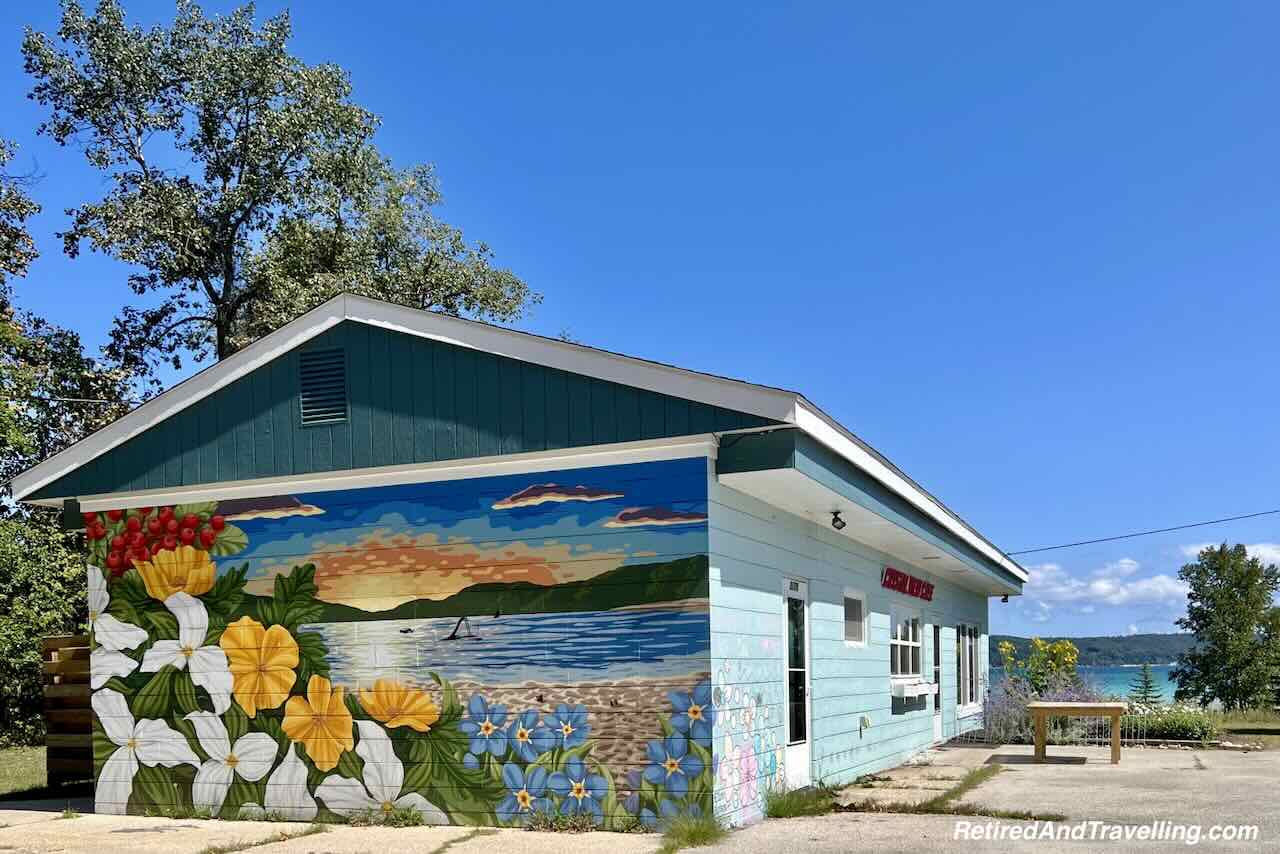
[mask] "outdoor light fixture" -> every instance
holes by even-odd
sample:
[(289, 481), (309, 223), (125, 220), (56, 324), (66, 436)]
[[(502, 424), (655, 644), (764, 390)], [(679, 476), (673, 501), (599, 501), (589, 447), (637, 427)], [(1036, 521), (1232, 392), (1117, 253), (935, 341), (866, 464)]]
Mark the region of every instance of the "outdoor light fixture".
[(1009, 602), (1009, 598), (1008, 594), (1006, 594), (1001, 597), (1001, 603), (1006, 604)]
[(847, 523), (840, 518), (840, 511), (832, 511), (832, 519), (831, 523), (833, 528), (838, 531), (843, 530), (846, 526)]

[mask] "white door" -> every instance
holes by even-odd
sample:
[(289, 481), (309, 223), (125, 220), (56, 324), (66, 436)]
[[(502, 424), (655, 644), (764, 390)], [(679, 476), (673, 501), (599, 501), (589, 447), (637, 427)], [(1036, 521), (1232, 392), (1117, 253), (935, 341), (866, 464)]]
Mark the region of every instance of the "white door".
[(810, 674), (807, 582), (791, 579), (784, 579), (785, 605), (785, 669), (787, 705), (786, 716), (785, 780), (788, 789), (801, 788), (810, 785), (810, 719), (809, 686)]
[(933, 739), (935, 743), (942, 741), (942, 708), (941, 671), (941, 626), (938, 618), (934, 616), (932, 628), (932, 679), (934, 693), (932, 697), (933, 709)]

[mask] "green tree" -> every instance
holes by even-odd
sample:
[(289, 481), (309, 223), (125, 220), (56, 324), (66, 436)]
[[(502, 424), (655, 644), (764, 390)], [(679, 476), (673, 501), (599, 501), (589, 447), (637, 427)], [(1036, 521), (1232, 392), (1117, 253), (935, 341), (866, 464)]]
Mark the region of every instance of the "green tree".
[(17, 148), (11, 141), (0, 139), (0, 285), (4, 290), (5, 303), (11, 278), (24, 276), (33, 260), (37, 257), (36, 245), (27, 229), (27, 220), (41, 209), (27, 193), (27, 186), (30, 182), (30, 178), (11, 174), (8, 170)]
[(1178, 577), (1189, 585), (1187, 612), (1176, 624), (1196, 635), (1196, 646), (1181, 656), (1171, 676), (1177, 684), (1176, 698), (1207, 703), (1218, 701), (1228, 710), (1247, 708), (1267, 702), (1280, 640), (1276, 631), (1274, 599), (1280, 587), (1280, 570), (1274, 565), (1263, 565), (1259, 558), (1249, 556), (1243, 544), (1230, 547), (1224, 544), (1201, 551), (1196, 562), (1183, 565)]
[(1132, 702), (1148, 707), (1160, 705), (1162, 701), (1162, 695), (1156, 683), (1150, 664), (1144, 663), (1131, 685), (1130, 689), (1129, 698)]
[(42, 519), (0, 519), (0, 640), (0, 743), (39, 744), (44, 732), (42, 716), (43, 684), (41, 637), (83, 632), (86, 628), (87, 604), (84, 558), (76, 535), (65, 533)]
[(128, 25), (118, 0), (102, 0), (91, 16), (74, 0), (63, 0), (61, 25), (54, 38), (28, 29), (23, 44), (25, 67), (34, 80), (32, 97), (51, 111), (39, 130), (61, 143), (81, 143), (88, 161), (108, 175), (106, 196), (75, 208), (63, 240), (65, 253), (75, 257), (82, 243), (138, 268), (128, 282), (144, 305), (123, 307), (116, 317), (107, 355), (131, 372), (152, 377), (159, 363), (181, 367), (183, 358), (222, 358), (344, 289), (412, 306), (502, 320), (514, 319), (539, 298), (518, 276), (496, 266), (488, 246), (468, 243), (460, 232), (434, 215), (441, 198), (430, 167), (396, 170), (371, 144), (379, 119), (352, 101), (349, 75), (336, 65), (307, 65), (287, 51), (292, 26), (286, 13), (255, 26), (254, 7), (248, 4), (224, 16), (207, 17), (192, 0), (180, 0), (172, 25), (147, 29)]

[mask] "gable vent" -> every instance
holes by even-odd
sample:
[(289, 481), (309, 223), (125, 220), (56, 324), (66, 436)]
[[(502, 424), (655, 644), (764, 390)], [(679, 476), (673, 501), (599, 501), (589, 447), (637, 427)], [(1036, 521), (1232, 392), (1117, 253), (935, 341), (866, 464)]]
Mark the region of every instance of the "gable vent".
[(345, 351), (339, 347), (299, 353), (299, 379), (302, 425), (311, 425), (341, 422), (347, 420), (347, 392)]

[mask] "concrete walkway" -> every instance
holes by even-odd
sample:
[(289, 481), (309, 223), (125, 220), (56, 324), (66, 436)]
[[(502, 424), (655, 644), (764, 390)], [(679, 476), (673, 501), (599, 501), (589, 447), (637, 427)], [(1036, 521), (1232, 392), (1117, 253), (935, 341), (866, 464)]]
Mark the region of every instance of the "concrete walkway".
[[(1049, 764), (1033, 764), (1030, 747), (953, 746), (930, 753), (928, 765), (903, 767), (877, 776), (868, 786), (849, 787), (840, 795), (843, 802), (867, 799), (921, 802), (950, 787), (972, 768), (999, 763), (1004, 770), (964, 796), (963, 802), (981, 809), (1064, 814), (1069, 823), (1103, 821), (1133, 827), (1157, 821), (1199, 825), (1246, 824), (1259, 826), (1258, 838), (1230, 843), (1202, 841), (1197, 848), (1208, 851), (1280, 850), (1280, 751), (1252, 752), (1125, 749), (1120, 765), (1111, 765), (1107, 748), (1052, 748)], [(323, 833), (302, 836), (309, 826), (295, 823), (227, 822), (91, 815), (91, 803), (73, 800), (69, 805), (83, 813), (75, 818), (61, 818), (66, 802), (0, 802), (0, 851), (39, 854), (200, 854), (210, 849), (250, 846), (253, 854), (443, 854), (586, 854), (590, 852), (653, 854), (662, 842), (658, 835), (532, 833), (518, 830), (447, 828), (354, 828), (335, 825)], [(1185, 842), (1070, 840), (962, 840), (955, 837), (960, 823), (1027, 828), (1031, 823), (972, 817), (870, 813), (840, 813), (816, 818), (771, 820), (734, 832), (723, 844), (699, 850), (714, 854), (872, 850), (878, 853), (948, 851), (961, 847), (976, 852), (1069, 852), (1186, 851)]]

